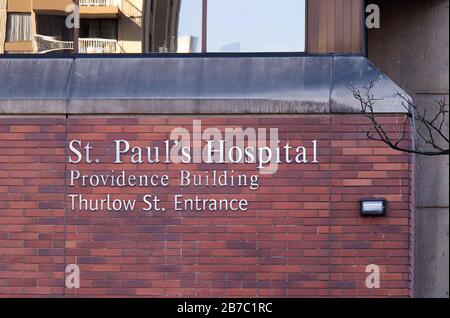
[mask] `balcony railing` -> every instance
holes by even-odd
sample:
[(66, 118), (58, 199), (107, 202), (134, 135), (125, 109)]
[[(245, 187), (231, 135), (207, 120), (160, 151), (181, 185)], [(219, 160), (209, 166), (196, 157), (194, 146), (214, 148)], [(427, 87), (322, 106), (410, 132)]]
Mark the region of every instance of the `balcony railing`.
[(60, 51), (69, 51), (73, 50), (73, 42), (71, 41), (60, 41), (51, 36), (35, 35), (34, 37), (36, 45), (37, 51), (39, 53), (43, 53), (41, 54)]
[(80, 6), (119, 6), (119, 0), (80, 0), (79, 2)]
[[(118, 52), (118, 47), (117, 40), (104, 39), (92, 38), (79, 38), (79, 53), (100, 54), (109, 54)], [(51, 36), (35, 35), (35, 41), (38, 53), (45, 53), (61, 51), (69, 51), (73, 50), (73, 41), (60, 41)]]
[(117, 40), (102, 39), (94, 38), (79, 38), (79, 53), (89, 53), (100, 54), (117, 53)]

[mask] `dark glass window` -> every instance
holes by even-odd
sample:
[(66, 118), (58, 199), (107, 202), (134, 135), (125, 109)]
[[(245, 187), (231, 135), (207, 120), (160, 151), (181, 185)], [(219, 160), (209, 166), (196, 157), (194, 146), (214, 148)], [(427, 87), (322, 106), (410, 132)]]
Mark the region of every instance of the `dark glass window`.
[(107, 39), (118, 40), (118, 29), (117, 20), (113, 19), (82, 19), (80, 24), (79, 37), (82, 38), (90, 38)]
[(52, 37), (56, 40), (61, 41), (73, 41), (73, 29), (67, 28), (65, 24), (66, 22), (66, 16), (50, 15), (42, 15), (40, 14), (36, 16), (36, 30), (38, 35)]

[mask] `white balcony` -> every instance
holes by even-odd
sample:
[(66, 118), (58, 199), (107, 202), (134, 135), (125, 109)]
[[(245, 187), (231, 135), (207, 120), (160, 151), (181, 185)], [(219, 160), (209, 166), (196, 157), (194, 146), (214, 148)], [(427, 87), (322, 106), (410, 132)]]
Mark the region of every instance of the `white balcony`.
[(120, 0), (80, 0), (80, 14), (81, 18), (118, 18), (120, 13)]
[[(96, 54), (109, 54), (118, 53), (118, 47), (117, 40), (104, 39), (96, 38), (79, 38), (79, 53)], [(62, 51), (73, 51), (73, 41), (61, 41), (57, 40), (53, 37), (49, 36), (36, 35), (35, 40), (37, 52), (42, 54), (46, 53)]]
[(98, 54), (108, 54), (117, 53), (118, 49), (117, 40), (104, 39), (94, 38), (79, 38), (79, 53)]
[(73, 42), (71, 41), (60, 41), (51, 36), (35, 35), (34, 38), (36, 46), (37, 53), (43, 54), (52, 52), (65, 51), (72, 51), (73, 49)]

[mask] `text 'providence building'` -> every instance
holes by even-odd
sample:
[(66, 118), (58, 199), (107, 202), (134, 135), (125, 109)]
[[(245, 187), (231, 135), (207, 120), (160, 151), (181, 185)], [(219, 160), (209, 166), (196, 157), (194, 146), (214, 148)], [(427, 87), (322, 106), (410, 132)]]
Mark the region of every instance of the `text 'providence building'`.
[(376, 99), (373, 110), (386, 133), (401, 138), (403, 146), (414, 142), (405, 104), (411, 98), (366, 57), (367, 41), (364, 1), (356, 0), (81, 0), (73, 2), (68, 0), (0, 0), (0, 75), (0, 296), (135, 296), (139, 297), (196, 296), (263, 297), (272, 296), (373, 297), (409, 297), (414, 295), (414, 189), (413, 156), (368, 138), (375, 128), (362, 111), (362, 103), (356, 98), (357, 92), (372, 94)]

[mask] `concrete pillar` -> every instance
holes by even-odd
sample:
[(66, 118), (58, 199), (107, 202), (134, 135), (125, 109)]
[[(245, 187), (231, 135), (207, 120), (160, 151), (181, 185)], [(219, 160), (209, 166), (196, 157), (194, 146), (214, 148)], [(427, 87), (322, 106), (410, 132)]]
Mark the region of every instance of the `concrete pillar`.
[[(370, 30), (368, 34), (368, 57), (413, 97), (415, 103), (432, 110), (437, 105), (436, 100), (444, 98), (448, 104), (449, 88), (449, 0), (400, 0), (396, 1), (379, 0), (367, 2), (379, 4), (381, 11), (381, 28)], [(416, 187), (415, 260), (415, 297), (449, 297), (449, 156), (431, 157), (418, 156), (416, 171), (417, 178)]]

